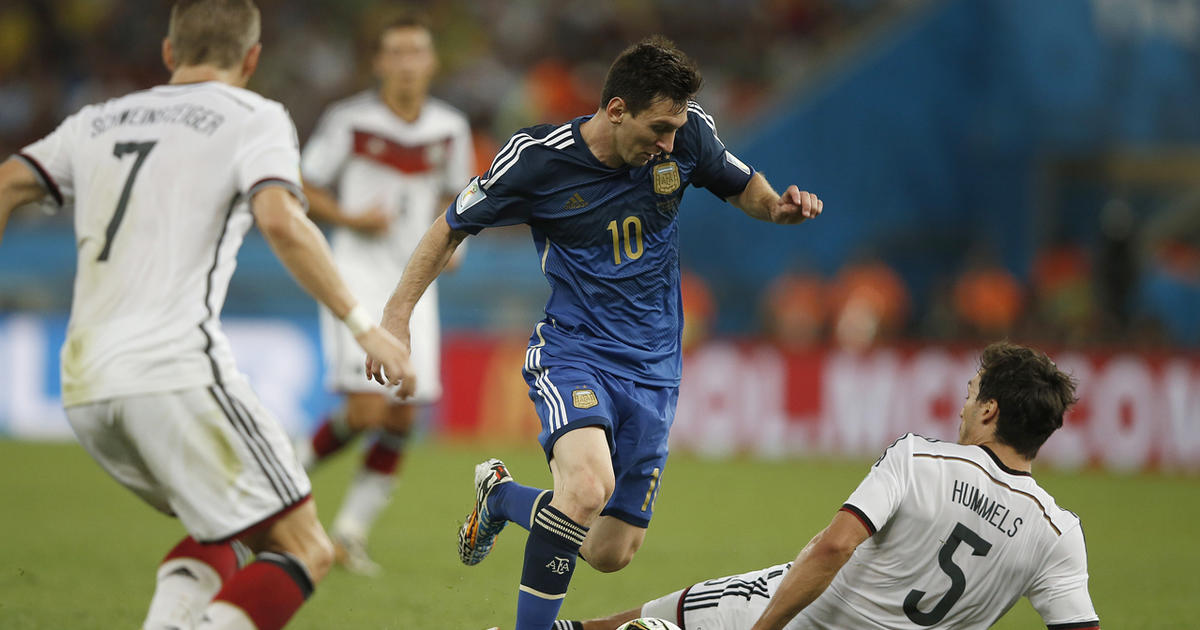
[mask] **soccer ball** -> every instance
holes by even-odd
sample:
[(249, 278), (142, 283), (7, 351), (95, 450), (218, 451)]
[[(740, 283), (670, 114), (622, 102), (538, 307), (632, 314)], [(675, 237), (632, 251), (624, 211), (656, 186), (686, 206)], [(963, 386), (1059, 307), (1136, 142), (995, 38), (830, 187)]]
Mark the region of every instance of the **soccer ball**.
[(658, 618), (643, 617), (626, 622), (617, 628), (617, 630), (681, 630), (674, 623)]

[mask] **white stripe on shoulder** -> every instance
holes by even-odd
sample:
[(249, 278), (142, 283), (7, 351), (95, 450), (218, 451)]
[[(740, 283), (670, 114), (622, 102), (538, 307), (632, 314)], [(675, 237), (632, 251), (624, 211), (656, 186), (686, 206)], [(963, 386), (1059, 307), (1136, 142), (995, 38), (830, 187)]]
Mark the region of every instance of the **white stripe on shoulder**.
[(527, 134), (518, 134), (514, 136), (493, 162), (489, 177), (480, 180), (481, 185), (486, 191), (519, 161), (521, 153), (531, 146), (540, 145), (545, 145), (555, 149), (561, 149), (571, 146), (574, 142), (571, 123), (566, 123), (551, 132), (541, 139), (535, 139)]
[(688, 101), (688, 110), (697, 114), (702, 118), (715, 133), (715, 122), (713, 118), (705, 112), (698, 102), (694, 101)]
[[(520, 133), (515, 135), (498, 154), (489, 170), (494, 174), (508, 166), (526, 146), (535, 143), (544, 143), (553, 142), (561, 139), (564, 129), (560, 127), (541, 139), (535, 139), (527, 133)], [(567, 128), (567, 135), (571, 136)]]

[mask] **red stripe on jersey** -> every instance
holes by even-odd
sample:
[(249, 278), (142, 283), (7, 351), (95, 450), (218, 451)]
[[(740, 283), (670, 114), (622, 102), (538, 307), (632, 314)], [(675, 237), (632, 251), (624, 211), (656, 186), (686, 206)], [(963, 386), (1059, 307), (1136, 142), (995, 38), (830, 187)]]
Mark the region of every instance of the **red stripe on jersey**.
[(684, 619), (684, 603), (685, 599), (692, 587), (690, 586), (682, 591), (677, 603), (676, 614), (676, 624), (679, 626), (680, 630), (686, 630), (686, 625)]
[(429, 160), (429, 149), (440, 144), (448, 150), (449, 138), (425, 144), (415, 145), (405, 145), (385, 137), (366, 131), (354, 129), (353, 150), (354, 155), (362, 157), (406, 174), (420, 174), (430, 172), (436, 166)]
[(876, 534), (876, 529), (867, 517), (857, 508), (848, 504), (844, 504), (839, 510), (847, 513), (855, 517), (864, 527), (870, 536)]

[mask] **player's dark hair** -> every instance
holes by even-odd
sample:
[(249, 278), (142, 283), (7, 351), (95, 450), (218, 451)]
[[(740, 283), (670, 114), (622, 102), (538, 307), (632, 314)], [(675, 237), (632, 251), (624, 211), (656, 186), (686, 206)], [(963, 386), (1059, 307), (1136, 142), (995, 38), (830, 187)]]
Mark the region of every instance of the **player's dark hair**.
[(180, 65), (212, 65), (222, 68), (233, 68), (240, 64), (248, 50), (260, 40), (260, 12), (251, 0), (179, 0), (172, 6), (168, 31), (168, 37), (175, 56), (176, 63)]
[(390, 10), (373, 28), (373, 35), (371, 39), (371, 54), (377, 54), (382, 48), (384, 36), (392, 30), (413, 28), (420, 29), (432, 33), (432, 24), (427, 14), (415, 7), (404, 7)]
[(661, 36), (651, 36), (625, 49), (612, 64), (606, 76), (600, 105), (602, 109), (615, 97), (623, 99), (631, 115), (636, 115), (647, 108), (657, 99), (664, 98), (674, 103), (677, 112), (686, 107), (686, 103), (701, 89), (702, 78), (694, 62), (675, 46), (673, 42)]
[(1064, 413), (1078, 400), (1075, 396), (1076, 383), (1072, 377), (1062, 372), (1044, 353), (1008, 342), (996, 342), (985, 348), (980, 358), (981, 370), (977, 401), (995, 400), (999, 409), (996, 432), (997, 440), (1011, 447), (1031, 461), (1051, 434), (1062, 426)]

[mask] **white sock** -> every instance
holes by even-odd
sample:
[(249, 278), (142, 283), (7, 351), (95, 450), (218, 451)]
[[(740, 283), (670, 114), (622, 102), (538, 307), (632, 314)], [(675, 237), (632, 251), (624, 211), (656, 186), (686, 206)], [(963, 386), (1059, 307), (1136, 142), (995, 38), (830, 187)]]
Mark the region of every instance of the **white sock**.
[(217, 572), (206, 563), (194, 558), (181, 557), (169, 560), (158, 567), (156, 588), (142, 630), (190, 629), (195, 626), (201, 613), (221, 588), (222, 582)]
[(203, 612), (200, 621), (195, 625), (196, 630), (257, 630), (253, 622), (246, 613), (239, 608), (226, 602), (216, 601), (208, 605)]
[(395, 481), (395, 474), (384, 474), (370, 470), (360, 470), (352, 481), (331, 529), (334, 535), (364, 540), (384, 508), (390, 501)]

